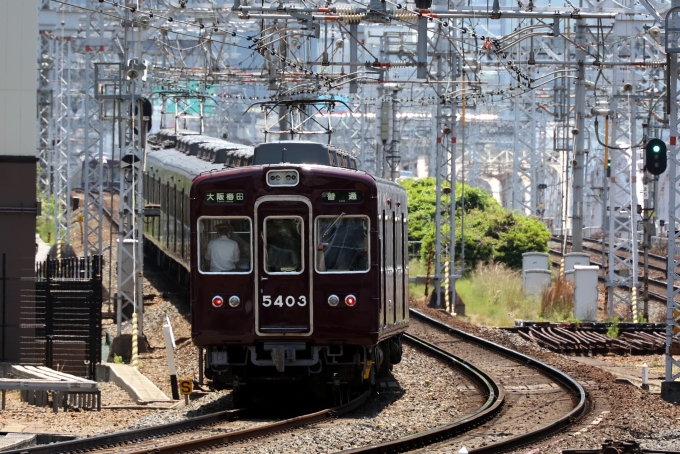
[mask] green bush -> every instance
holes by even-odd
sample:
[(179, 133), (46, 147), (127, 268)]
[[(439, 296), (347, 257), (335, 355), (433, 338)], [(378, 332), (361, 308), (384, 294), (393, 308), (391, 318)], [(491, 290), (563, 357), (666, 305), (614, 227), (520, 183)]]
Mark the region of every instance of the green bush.
[[(473, 268), (479, 263), (485, 263), (492, 260), (516, 269), (521, 267), (523, 252), (548, 252), (547, 243), (551, 235), (542, 223), (535, 219), (513, 213), (505, 209), (488, 194), (480, 188), (473, 188), (457, 183), (455, 192), (456, 202), (456, 249), (458, 258), (464, 246), (466, 267)], [(427, 260), (428, 253), (435, 243), (436, 180), (432, 177), (420, 179), (406, 179), (401, 181), (409, 197), (409, 241), (422, 241), (421, 252), (421, 260)], [(443, 216), (449, 216), (450, 195), (443, 194), (442, 198)], [(441, 240), (444, 245), (449, 245), (449, 225), (442, 227)], [(462, 223), (463, 208), (465, 212), (465, 236), (463, 240)], [(462, 203), (463, 188), (465, 192), (465, 207)]]

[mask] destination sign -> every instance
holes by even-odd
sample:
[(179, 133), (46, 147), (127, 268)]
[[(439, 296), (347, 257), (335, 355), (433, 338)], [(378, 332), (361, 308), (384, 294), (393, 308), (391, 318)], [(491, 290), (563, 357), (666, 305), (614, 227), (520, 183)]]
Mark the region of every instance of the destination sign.
[(223, 192), (207, 192), (204, 199), (206, 203), (217, 204), (242, 204), (245, 199), (245, 192)]
[(359, 203), (363, 202), (363, 191), (355, 191), (339, 190), (337, 191), (324, 191), (322, 194), (322, 203), (335, 204)]

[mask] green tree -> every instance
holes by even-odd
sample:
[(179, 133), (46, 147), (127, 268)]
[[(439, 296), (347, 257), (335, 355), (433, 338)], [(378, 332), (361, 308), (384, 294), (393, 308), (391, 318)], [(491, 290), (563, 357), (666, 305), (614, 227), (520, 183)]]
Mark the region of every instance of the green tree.
[[(533, 251), (546, 252), (550, 233), (542, 223), (535, 219), (513, 213), (505, 209), (490, 195), (480, 188), (473, 188), (457, 183), (455, 192), (456, 202), (456, 247), (458, 258), (464, 246), (466, 266), (473, 268), (478, 262), (486, 262), (492, 259), (514, 268), (521, 267), (522, 253)], [(422, 241), (421, 254), (422, 260), (427, 260), (429, 250), (434, 248), (436, 200), (435, 188), (436, 182), (434, 178), (406, 179), (401, 181), (407, 192), (409, 199), (409, 241)], [(448, 226), (442, 226), (441, 241), (446, 245), (449, 241), (449, 233)], [(450, 195), (442, 194), (442, 209), (449, 211)], [(462, 200), (463, 188), (465, 192), (465, 230), (463, 239), (462, 225), (463, 205)], [(448, 211), (441, 214), (448, 217)]]

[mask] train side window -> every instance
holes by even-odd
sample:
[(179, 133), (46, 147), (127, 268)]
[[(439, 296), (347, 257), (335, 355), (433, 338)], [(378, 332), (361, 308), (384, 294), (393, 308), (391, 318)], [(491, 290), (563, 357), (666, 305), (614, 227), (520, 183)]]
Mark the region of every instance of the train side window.
[(198, 221), (198, 249), (199, 271), (203, 274), (245, 274), (252, 272), (252, 223), (249, 217), (201, 217)]
[(368, 272), (370, 263), (369, 252), (369, 218), (365, 216), (341, 216), (320, 216), (316, 218), (315, 227), (316, 248), (315, 263), (316, 271), (320, 273), (350, 273), (355, 272), (359, 273)]
[(304, 234), (303, 220), (299, 217), (291, 217), (273, 216), (265, 218), (264, 225), (264, 236), (266, 239), (263, 249), (265, 253), (264, 262), (266, 272), (271, 274), (288, 273), (300, 274), (304, 268), (304, 254), (302, 249)]

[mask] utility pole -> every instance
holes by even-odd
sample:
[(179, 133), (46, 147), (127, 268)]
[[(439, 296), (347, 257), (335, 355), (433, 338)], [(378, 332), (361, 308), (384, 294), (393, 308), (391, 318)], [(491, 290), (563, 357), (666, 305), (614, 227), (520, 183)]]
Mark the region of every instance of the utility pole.
[(117, 334), (120, 335), (124, 324), (131, 323), (134, 317), (128, 317), (128, 306), (132, 306), (132, 313), (136, 315), (137, 323), (136, 332), (143, 333), (143, 306), (142, 295), (143, 273), (143, 249), (142, 245), (143, 215), (142, 199), (143, 189), (143, 174), (145, 155), (147, 121), (144, 120), (142, 106), (140, 102), (140, 90), (142, 83), (142, 74), (145, 68), (141, 58), (141, 30), (132, 22), (130, 11), (126, 9), (122, 23), (125, 30), (124, 53), (120, 76), (122, 90), (118, 96), (118, 125), (120, 158), (120, 187), (118, 255)]
[(575, 94), (575, 106), (576, 116), (575, 129), (571, 131), (574, 136), (574, 149), (572, 205), (572, 252), (582, 252), (583, 248), (582, 240), (583, 230), (583, 198), (584, 176), (584, 149), (585, 127), (585, 54), (583, 47), (585, 43), (585, 21), (579, 18), (576, 22), (576, 42), (577, 46), (575, 52), (578, 71)]
[[(441, 259), (442, 255), (441, 232), (441, 225), (442, 221), (441, 210), (442, 176), (441, 178), (443, 149), (441, 141), (441, 120), (442, 114), (441, 83), (435, 84), (436, 95), (435, 99), (436, 105), (436, 118), (434, 123), (435, 127), (433, 133), (437, 139), (435, 143), (435, 154), (436, 158), (434, 171), (436, 176), (436, 195), (435, 228), (435, 258), (434, 297), (438, 308), (442, 306), (441, 295), (441, 286), (442, 266)], [(437, 63), (436, 81), (441, 81), (443, 77), (443, 59), (435, 47), (435, 59)]]

